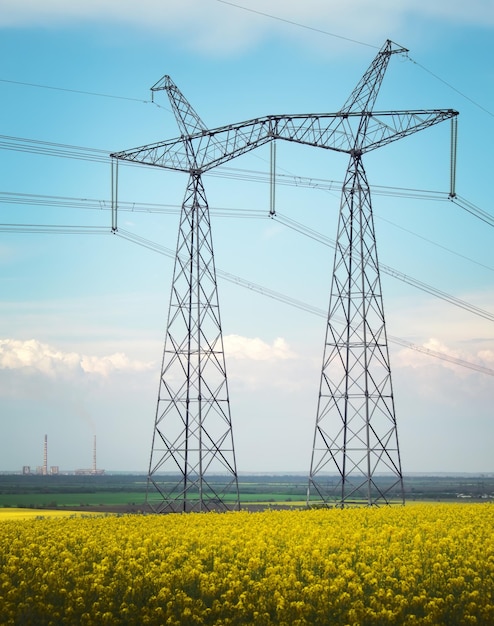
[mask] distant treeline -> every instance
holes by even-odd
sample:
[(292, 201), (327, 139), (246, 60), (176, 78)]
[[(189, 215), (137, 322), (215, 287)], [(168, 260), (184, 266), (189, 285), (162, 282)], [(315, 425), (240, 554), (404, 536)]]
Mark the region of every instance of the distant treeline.
[[(62, 474), (45, 476), (39, 475), (2, 474), (0, 478), (0, 506), (2, 506), (2, 495), (41, 494), (51, 495), (64, 494), (122, 494), (129, 493), (146, 495), (147, 479), (144, 474), (120, 474), (86, 475)], [(484, 475), (411, 475), (404, 478), (406, 500), (446, 500), (462, 498), (487, 499), (494, 499), (494, 474)], [(307, 477), (300, 475), (254, 474), (256, 475), (240, 475), (239, 480), (239, 493), (249, 499), (257, 495), (262, 499), (269, 495), (277, 501), (303, 500), (306, 496), (307, 484)], [(387, 478), (384, 476), (377, 479), (386, 482)], [(219, 476), (218, 483), (222, 480)]]

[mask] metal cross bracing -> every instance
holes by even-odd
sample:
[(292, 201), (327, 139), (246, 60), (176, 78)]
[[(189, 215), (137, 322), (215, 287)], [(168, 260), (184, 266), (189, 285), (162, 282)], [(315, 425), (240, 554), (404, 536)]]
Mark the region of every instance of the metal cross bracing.
[[(207, 128), (168, 75), (153, 86), (152, 91), (166, 90), (181, 133), (180, 137), (112, 154), (113, 158), (189, 173), (189, 181), (182, 209), (148, 479), (148, 501), (155, 512), (239, 507), (238, 484), (208, 206), (202, 182), (202, 173), (277, 139), (344, 153), (350, 156), (342, 196), (307, 500), (308, 505), (338, 506), (389, 503), (396, 498), (403, 503), (403, 484), (370, 193), (362, 160), (363, 154), (448, 119), (454, 120), (458, 113), (450, 109), (395, 111), (374, 111), (374, 105), (391, 55), (408, 51), (387, 40), (341, 110), (335, 113), (271, 115), (212, 129)], [(117, 205), (113, 208), (115, 229)]]
[(191, 174), (182, 208), (164, 351), (149, 473), (148, 502), (155, 512), (206, 510), (239, 506), (238, 485), (218, 298), (208, 207), (200, 176)]

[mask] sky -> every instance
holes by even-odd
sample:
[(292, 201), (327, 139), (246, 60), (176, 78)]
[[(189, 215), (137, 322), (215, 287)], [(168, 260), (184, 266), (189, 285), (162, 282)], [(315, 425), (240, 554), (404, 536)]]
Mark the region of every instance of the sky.
[[(379, 260), (389, 270), (381, 275), (388, 336), (406, 343), (389, 342), (402, 472), (493, 472), (494, 353), (494, 273), (491, 182), (494, 129), (494, 5), (486, 0), (449, 0), (307, 1), (255, 0), (125, 0), (0, 0), (0, 92), (2, 107), (0, 139), (0, 420), (0, 471), (18, 471), (25, 465), (42, 465), (44, 435), (48, 434), (48, 463), (66, 471), (91, 466), (93, 435), (98, 437), (98, 465), (108, 471), (148, 471), (179, 216), (187, 175), (158, 169), (119, 165), (119, 233), (111, 234), (111, 174), (109, 154), (180, 135), (165, 93), (158, 92), (151, 103), (150, 87), (168, 74), (209, 128), (272, 114), (338, 112), (387, 38), (410, 51), (391, 59), (376, 105), (376, 110), (451, 109), (459, 110), (456, 191), (463, 205), (450, 202), (450, 125), (448, 121), (365, 155), (364, 163), (371, 187)], [(286, 225), (286, 217), (330, 240), (336, 237), (341, 185), (347, 165), (346, 155), (277, 142), (276, 218), (270, 219), (270, 149), (265, 146), (204, 176), (212, 224), (238, 472), (309, 472), (334, 250)], [(323, 311), (319, 316), (223, 278), (225, 273)], [(401, 273), (489, 314), (482, 317), (391, 275)], [(453, 358), (449, 361), (409, 348), (409, 343)], [(478, 364), (492, 374), (461, 366), (458, 361)], [(137, 245), (136, 237), (153, 244)]]

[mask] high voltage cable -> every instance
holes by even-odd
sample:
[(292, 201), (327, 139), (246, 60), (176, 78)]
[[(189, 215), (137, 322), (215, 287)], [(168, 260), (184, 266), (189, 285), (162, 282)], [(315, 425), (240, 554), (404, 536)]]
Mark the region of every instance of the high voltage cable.
[[(111, 201), (83, 198), (78, 198), (48, 195), (13, 193), (15, 192), (0, 192), (0, 203), (33, 206), (46, 206), (60, 208), (71, 208), (88, 210), (111, 211)], [(152, 203), (141, 203), (125, 201), (119, 201), (118, 211), (170, 214), (174, 214), (180, 211), (180, 205)], [(211, 212), (215, 217), (240, 218), (267, 218), (265, 210), (209, 207)], [(493, 272), (494, 268), (482, 263), (401, 226), (383, 217), (378, 218), (382, 220), (449, 253)], [(325, 237), (316, 231), (307, 232), (308, 228), (297, 222), (293, 221), (292, 227), (312, 238), (321, 241)], [(429, 199), (441, 200), (450, 199), (445, 192), (425, 192)], [(477, 207), (480, 219), (489, 224), (494, 223), (494, 218)], [(398, 195), (398, 189), (381, 187), (377, 189), (377, 194), (387, 195), (394, 192)], [(421, 197), (421, 191), (413, 190), (405, 190), (414, 194), (414, 197)], [(463, 203), (467, 206), (472, 204), (463, 199)], [(454, 203), (462, 208), (455, 197)], [(331, 241), (327, 239), (322, 243), (328, 243)], [(489, 216), (490, 220), (483, 216)], [(330, 243), (334, 247), (334, 242)]]
[(423, 353), (430, 356), (443, 360), (477, 371), (493, 376), (494, 376), (494, 370), (453, 356), (427, 348), (424, 346), (420, 346), (394, 336), (387, 335), (389, 340), (397, 344)]
[[(327, 317), (327, 313), (322, 309), (268, 288), (262, 286), (258, 284), (217, 268), (216, 271), (217, 276), (225, 280), (299, 309), (321, 317)], [(400, 345), (455, 364), (464, 367), (490, 375), (494, 377), (494, 370), (471, 362), (467, 361), (421, 346), (412, 343), (400, 338), (394, 336), (388, 335), (389, 340)], [(120, 229), (114, 233), (122, 238), (159, 253), (174, 259), (177, 255), (173, 250), (125, 230)]]
[[(0, 135), (0, 148), (50, 156), (108, 163), (110, 162), (109, 151), (104, 150), (9, 136)], [(381, 186), (371, 186), (371, 190), (377, 195), (435, 200), (450, 200), (458, 206), (484, 222), (490, 226), (494, 226), (494, 216), (488, 213), (460, 196), (451, 197), (444, 192)], [(280, 174), (277, 177), (277, 183), (283, 185), (329, 190), (341, 189), (342, 182), (294, 175)], [(234, 168), (218, 168), (218, 172), (214, 174), (208, 173), (208, 175), (257, 182), (269, 182), (269, 174), (253, 170), (246, 170)], [(136, 167), (141, 165), (136, 163), (124, 161), (124, 165), (128, 165)]]
[(100, 162), (110, 162), (109, 156), (107, 151), (100, 149), (91, 148), (31, 139), (0, 135), (0, 148), (3, 149), (58, 157)]
[[(215, 273), (223, 279), (270, 298), (321, 317), (326, 317), (326, 312), (319, 308), (304, 302), (217, 268)], [(0, 224), (0, 230), (10, 232), (23, 232), (61, 234), (103, 234), (107, 235), (112, 232), (106, 227), (93, 227), (62, 225), (44, 225)], [(479, 372), (494, 376), (494, 370), (487, 368), (483, 366), (414, 344), (398, 337), (388, 335), (389, 340), (405, 347)], [(172, 250), (125, 230), (120, 229), (112, 233), (131, 242), (174, 259), (177, 254)]]
[[(0, 147), (7, 145), (9, 149), (13, 149), (64, 157), (81, 158), (86, 160), (109, 161), (108, 153), (104, 150), (81, 147), (0, 135)], [(389, 267), (381, 266), (383, 271), (420, 289), (487, 319), (494, 321), (494, 315), (427, 285)], [(494, 226), (494, 217), (471, 203), (457, 196), (450, 198), (445, 193), (406, 189), (406, 197), (416, 197), (421, 194), (425, 194), (428, 199), (449, 199), (459, 206), (489, 225)], [(331, 189), (335, 182), (304, 177), (281, 175), (281, 185), (286, 181), (299, 186), (303, 184), (310, 187), (323, 188), (324, 184), (329, 184)], [(307, 235), (310, 230), (293, 220), (289, 223), (288, 218), (284, 218), (285, 224)], [(398, 194), (400, 188), (391, 188), (380, 186), (374, 192), (389, 195)], [(332, 242), (313, 230), (309, 236), (322, 242), (334, 246)], [(129, 210), (138, 210), (132, 203), (122, 203), (122, 208)], [(151, 205), (140, 210), (157, 210), (157, 205)], [(244, 178), (253, 173), (246, 170), (240, 170)], [(254, 176), (259, 180), (261, 172), (254, 172)], [(230, 175), (235, 177), (237, 170), (231, 170)], [(8, 144), (8, 140), (14, 140), (14, 144)], [(97, 204), (98, 208), (107, 208)]]
[[(447, 302), (490, 321), (494, 321), (494, 314), (484, 310), (454, 296), (405, 274), (387, 265), (380, 263), (380, 271)], [(308, 227), (279, 213), (271, 217), (286, 226), (316, 241), (334, 249), (336, 245), (335, 241)], [(110, 204), (102, 201), (65, 198), (59, 198), (52, 196), (33, 196), (41, 204), (50, 203), (50, 198), (56, 198), (56, 202), (59, 202), (58, 206), (68, 206), (72, 208), (89, 208), (103, 210), (110, 210)], [(160, 205), (151, 204), (135, 205), (135, 203), (122, 203), (122, 210), (137, 212), (138, 211), (155, 212), (159, 210)], [(247, 211), (244, 215), (257, 218), (266, 215), (261, 211)], [(21, 203), (29, 203), (29, 199), (33, 197), (28, 194), (18, 194)], [(218, 209), (218, 216), (232, 216), (232, 210)], [(161, 205), (165, 207), (164, 212), (174, 212), (179, 209), (168, 205)], [(0, 192), (0, 202), (9, 198), (9, 194)], [(9, 230), (4, 225), (0, 225), (0, 230)], [(22, 225), (15, 225), (17, 233)]]
[[(284, 174), (276, 172), (276, 183), (285, 186), (304, 188), (308, 188), (325, 191), (336, 191), (341, 193), (343, 182), (335, 180), (317, 178), (309, 176), (303, 176), (289, 173)], [(449, 193), (438, 191), (406, 188), (380, 185), (371, 185), (371, 189), (374, 195), (394, 197), (399, 197), (412, 199), (417, 198), (442, 201), (449, 199)], [(231, 179), (263, 183), (270, 183), (270, 174), (262, 171), (234, 168), (218, 167), (217, 170), (208, 171), (204, 176), (214, 176)]]
[(103, 234), (107, 235), (109, 231), (108, 227), (66, 225), (62, 225), (18, 224), (0, 224), (0, 231), (5, 232), (18, 233), (25, 232), (49, 234)]
[(449, 248), (438, 243), (430, 239), (412, 231), (411, 230), (399, 225), (392, 221), (382, 217), (383, 216), (378, 216), (378, 220), (379, 219), (386, 222), (390, 224), (394, 227), (410, 234), (413, 236), (423, 240), (430, 244), (458, 257), (468, 261), (477, 265), (487, 270), (494, 271), (494, 267), (489, 266)]
[[(469, 303), (444, 292), (423, 282), (409, 276), (387, 265), (380, 263), (379, 266), (381, 271), (410, 285), (474, 314), (490, 321), (494, 321), (494, 314), (479, 308)], [(278, 213), (272, 218), (294, 230), (303, 234), (325, 245), (334, 249), (336, 246), (336, 242), (312, 229)]]
[(101, 97), (123, 100), (139, 102), (140, 103), (151, 103), (151, 100), (140, 99), (132, 97), (128, 97), (103, 93), (88, 91), (52, 86), (6, 79), (0, 79), (0, 82), (9, 83), (18, 85), (65, 92)]
[[(21, 205), (103, 211), (111, 211), (111, 201), (86, 198), (79, 198), (47, 195), (0, 192), (0, 204), (17, 204)], [(141, 203), (118, 200), (118, 211), (145, 213), (176, 214), (180, 213), (181, 205), (150, 203)], [(242, 218), (267, 218), (266, 212), (262, 210), (248, 209), (218, 208), (211, 208), (211, 212), (217, 217)]]
[(371, 44), (333, 33), (314, 27), (306, 25), (270, 14), (256, 10), (225, 0), (216, 0), (224, 5), (229, 5), (236, 8), (278, 21), (292, 25), (322, 34), (347, 41), (353, 43), (376, 49), (379, 49), (379, 47)]
[[(0, 148), (10, 150), (63, 158), (69, 158), (110, 163), (109, 150), (63, 144), (13, 136), (0, 135)], [(329, 190), (341, 190), (342, 182), (311, 177), (277, 173), (276, 180), (278, 184), (290, 186)], [(269, 174), (261, 171), (227, 167), (219, 167), (217, 171), (205, 173), (209, 176), (240, 180), (247, 180), (253, 182), (269, 182)], [(403, 197), (417, 197), (417, 193), (424, 197), (428, 197), (429, 193), (434, 198), (446, 198), (447, 194), (441, 192), (382, 186), (372, 186), (373, 191), (382, 195), (396, 196), (403, 192)], [(123, 166), (137, 166), (150, 168), (155, 166), (135, 163), (131, 161), (122, 161)]]
[[(278, 16), (243, 6), (227, 0), (216, 0), (216, 1), (229, 6), (304, 29), (319, 33), (324, 35), (379, 50), (379, 46), (327, 31)], [(144, 104), (153, 104), (159, 108), (167, 108), (159, 105), (152, 100), (97, 92), (52, 86), (43, 84), (26, 82), (0, 78), (1, 82), (31, 87), (99, 97), (138, 102)], [(445, 80), (412, 58), (407, 52), (404, 56), (412, 63), (426, 72), (475, 106), (494, 118), (494, 113), (474, 100)]]
[[(356, 44), (378, 49), (379, 47), (371, 44), (333, 33), (298, 22), (286, 19), (281, 17), (256, 10), (225, 0), (215, 0), (218, 2), (249, 12), (260, 15), (264, 17), (289, 24), (300, 28), (310, 30), (328, 36), (344, 40)], [(423, 70), (467, 100), (474, 105), (492, 117), (494, 117), (494, 113), (483, 106), (424, 66), (413, 59), (407, 53), (402, 55), (415, 65), (419, 67)]]
[[(81, 208), (100, 208), (109, 209), (111, 204), (108, 200), (37, 194), (30, 194), (4, 191), (0, 193), (0, 202), (14, 204), (25, 204), (62, 205), (71, 206), (81, 202)], [(371, 186), (374, 195), (403, 197), (443, 201), (447, 199), (447, 193), (438, 192), (404, 189), (401, 194), (399, 188), (376, 186)], [(313, 178), (308, 178), (297, 176), (293, 176), (293, 181), (287, 177), (281, 184), (289, 186), (304, 187), (316, 189), (331, 190), (338, 184), (341, 192), (342, 182), (320, 180), (315, 182)], [(141, 203), (125, 201), (119, 201), (119, 208), (126, 210), (133, 206), (140, 207), (144, 210), (163, 210), (167, 208), (180, 208), (179, 205), (156, 203)], [(225, 177), (260, 182), (265, 182), (268, 175), (258, 172), (252, 177), (245, 176), (239, 177), (227, 173)], [(242, 211), (242, 209), (231, 209), (231, 211)]]
[(492, 117), (494, 117), (494, 113), (483, 106), (462, 92), (430, 70), (425, 67), (413, 59), (407, 54), (407, 58), (413, 63), (442, 83), (451, 89), (474, 105)]
[[(0, 203), (33, 206), (76, 209), (107, 211), (111, 211), (111, 201), (88, 198), (82, 198), (47, 195), (6, 192), (0, 192)], [(140, 203), (119, 201), (119, 210), (131, 212), (162, 213), (177, 213), (180, 205), (149, 203)]]
[(459, 196), (455, 196), (449, 199), (455, 204), (464, 210), (468, 212), (484, 222), (490, 226), (494, 226), (494, 216), (484, 211), (467, 200)]
[[(0, 147), (8, 149), (60, 157), (102, 162), (108, 160), (108, 152), (95, 149), (16, 138), (20, 142), (16, 145), (2, 145), (0, 140)], [(31, 232), (72, 233), (98, 233), (108, 232), (105, 227), (65, 226), (29, 225), (11, 224), (0, 225), (0, 230), (9, 229), (13, 232), (20, 232), (29, 228)], [(226, 279), (269, 296), (311, 312), (325, 316), (324, 312), (294, 299), (282, 295), (224, 272), (217, 270), (218, 275)], [(352, 39), (248, 8), (225, 0), (217, 0), (218, 2), (310, 30), (358, 44), (375, 48), (379, 47), (370, 44)], [(32, 87), (50, 89), (88, 95), (148, 103), (152, 101), (135, 98), (78, 90), (0, 79), (0, 81)], [(442, 359), (494, 375), (494, 371), (439, 353), (419, 346), (415, 346), (403, 340), (390, 337), (390, 340)], [(490, 225), (494, 225), (494, 217), (464, 199), (450, 198), (456, 205)], [(434, 295), (460, 306), (468, 305), (467, 309), (487, 319), (494, 319), (493, 315), (475, 307), (470, 308), (468, 304), (436, 289)], [(414, 60), (407, 55), (409, 60), (439, 80), (488, 114), (494, 117), (493, 113), (483, 107), (460, 91)], [(430, 287), (392, 269), (384, 266), (384, 272), (391, 270), (391, 275), (422, 289), (428, 291)], [(141, 237), (141, 242), (137, 241), (137, 236), (128, 233), (120, 236), (155, 250), (157, 249), (157, 244), (146, 245)], [(317, 185), (309, 183), (295, 182), (296, 177), (290, 177), (292, 182), (284, 182), (296, 186), (304, 186), (317, 187)], [(122, 208), (122, 210), (146, 210), (145, 208), (139, 209)], [(45, 145), (42, 149), (29, 144)], [(391, 191), (387, 193), (383, 191), (382, 195), (394, 195)], [(430, 199), (445, 199), (434, 196)], [(75, 154), (73, 150), (83, 151)], [(158, 205), (151, 205), (157, 210)], [(106, 158), (101, 157), (103, 152)], [(173, 257), (176, 254), (170, 251)], [(322, 181), (326, 183), (335, 181)], [(392, 188), (382, 188), (391, 190)], [(417, 190), (408, 190), (413, 192)], [(409, 197), (417, 197), (413, 195)]]

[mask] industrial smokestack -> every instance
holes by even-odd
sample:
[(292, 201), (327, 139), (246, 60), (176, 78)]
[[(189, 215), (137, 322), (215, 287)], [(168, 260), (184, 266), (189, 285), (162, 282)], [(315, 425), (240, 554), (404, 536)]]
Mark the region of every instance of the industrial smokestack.
[(44, 440), (44, 451), (43, 470), (43, 474), (46, 475), (48, 474), (48, 470), (47, 453), (47, 436), (45, 433)]
[(75, 470), (76, 475), (103, 475), (105, 472), (105, 470), (97, 469), (96, 441), (96, 437), (94, 434), (93, 439), (93, 459), (92, 468), (80, 469)]

